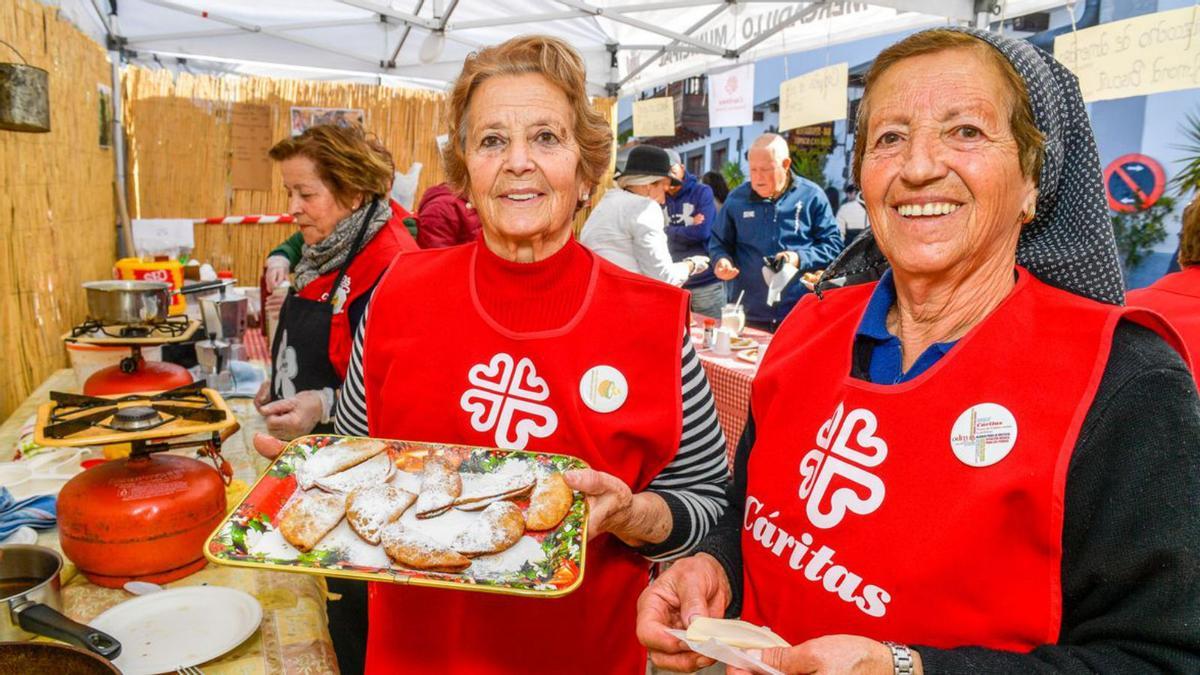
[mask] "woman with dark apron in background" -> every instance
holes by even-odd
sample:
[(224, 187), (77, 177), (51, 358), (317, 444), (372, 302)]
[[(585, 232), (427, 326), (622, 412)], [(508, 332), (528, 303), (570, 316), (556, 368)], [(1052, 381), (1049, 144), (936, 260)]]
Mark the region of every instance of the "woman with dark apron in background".
[[(271, 436), (286, 440), (314, 432), (331, 431), (337, 396), (346, 372), (354, 335), (375, 285), (399, 252), (417, 248), (402, 221), (411, 215), (388, 197), (393, 175), (392, 157), (382, 145), (366, 136), (360, 127), (313, 126), (297, 137), (280, 141), (270, 151), (271, 158), (279, 163), (288, 198), (288, 211), (295, 219), (304, 241), (293, 284), (282, 304), (272, 346), (272, 378), (255, 399)], [(330, 627), (342, 673), (362, 672), (366, 634), (365, 585), (360, 582), (329, 579), (330, 591), (343, 597), (329, 604)], [(274, 296), (267, 302), (281, 302)]]

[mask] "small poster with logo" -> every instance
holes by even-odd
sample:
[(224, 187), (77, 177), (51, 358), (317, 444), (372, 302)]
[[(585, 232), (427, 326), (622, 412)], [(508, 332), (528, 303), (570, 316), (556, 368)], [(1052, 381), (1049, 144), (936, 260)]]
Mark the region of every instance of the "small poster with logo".
[(751, 124), (753, 119), (754, 65), (751, 63), (708, 75), (708, 101), (709, 127), (743, 126)]
[(355, 125), (361, 127), (365, 126), (365, 112), (361, 109), (326, 108), (318, 107), (291, 107), (290, 112), (290, 125), (292, 138), (298, 136), (310, 127), (323, 124), (331, 124), (344, 127)]

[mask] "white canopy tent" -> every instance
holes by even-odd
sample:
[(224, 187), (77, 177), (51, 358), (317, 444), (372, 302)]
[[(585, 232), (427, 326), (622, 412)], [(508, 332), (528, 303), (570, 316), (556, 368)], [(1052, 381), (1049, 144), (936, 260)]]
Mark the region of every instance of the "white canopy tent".
[(831, 0), (792, 2), (773, 0), (332, 0), (53, 0), (77, 24), (132, 62), (154, 60), (212, 71), (322, 79), (352, 79), (404, 86), (444, 88), (457, 76), (464, 58), (472, 51), (519, 34), (544, 33), (564, 38), (577, 48), (587, 61), (592, 95), (624, 96), (716, 68), (903, 30), (942, 24), (979, 24), (1065, 5), (1066, 0), (878, 0), (868, 3)]

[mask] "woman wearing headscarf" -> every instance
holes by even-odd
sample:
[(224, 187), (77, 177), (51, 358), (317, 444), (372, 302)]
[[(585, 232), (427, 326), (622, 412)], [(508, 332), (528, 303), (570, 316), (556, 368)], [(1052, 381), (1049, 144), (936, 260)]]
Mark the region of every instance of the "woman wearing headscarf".
[(737, 451), (729, 512), (696, 554), (677, 563), (648, 589), (639, 603), (639, 635), (660, 667), (687, 671), (708, 663), (663, 631), (702, 616), (734, 615), (771, 628), (793, 646), (761, 651), (762, 661), (786, 673), (1200, 672), (1200, 593), (1195, 566), (1200, 556), (1200, 405), (1176, 336), (1157, 315), (1122, 307), (1123, 288), (1100, 180), (1098, 158), (1076, 80), (1063, 66), (1025, 42), (970, 29), (938, 29), (913, 35), (879, 54), (868, 77), (856, 135), (856, 172), (873, 227), (831, 266), (827, 278), (890, 267), (877, 282), (806, 297), (777, 332), (753, 385), (752, 421)]
[(641, 145), (631, 149), (623, 172), (617, 179), (617, 187), (606, 192), (589, 216), (581, 231), (580, 242), (605, 259), (627, 270), (680, 287), (691, 275), (702, 273), (708, 268), (708, 257), (692, 256), (673, 262), (665, 229), (667, 225), (663, 208), (669, 186), (680, 184), (680, 180), (670, 175), (671, 162), (667, 151), (651, 145)]
[[(1181, 335), (1194, 359), (1200, 354), (1200, 194), (1198, 194), (1184, 211), (1180, 236), (1180, 246), (1176, 257), (1181, 271), (1168, 274), (1149, 287), (1130, 292), (1127, 297), (1128, 304), (1153, 310), (1164, 316)], [(1200, 372), (1193, 370), (1196, 381), (1200, 385)]]
[[(573, 217), (610, 165), (611, 128), (587, 100), (583, 59), (564, 41), (527, 35), (469, 56), (450, 94), (450, 142), (443, 151), (449, 181), (468, 197), (481, 218), (482, 236), (469, 245), (401, 254), (374, 294), (340, 401), (336, 428), (343, 433), (568, 454), (585, 460), (592, 469), (565, 473), (567, 484), (585, 495), (589, 506), (586, 572), (579, 588), (561, 599), (540, 599), (381, 584), (371, 587), (367, 668), (369, 673), (644, 673), (647, 657), (634, 632), (637, 595), (648, 582), (651, 562), (686, 554), (724, 511), (725, 445), (704, 373), (687, 336), (687, 297), (682, 290), (611, 265), (572, 238)], [(605, 380), (621, 383), (609, 389), (587, 384)]]

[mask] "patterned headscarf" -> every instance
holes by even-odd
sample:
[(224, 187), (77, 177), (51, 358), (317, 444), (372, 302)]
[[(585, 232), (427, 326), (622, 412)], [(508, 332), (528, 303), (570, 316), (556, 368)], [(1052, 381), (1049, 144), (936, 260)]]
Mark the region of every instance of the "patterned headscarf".
[[(1017, 261), (1043, 282), (1087, 298), (1118, 305), (1124, 303), (1124, 285), (1103, 186), (1097, 148), (1076, 77), (1050, 55), (1026, 42), (973, 28), (939, 28), (967, 33), (991, 45), (1011, 63), (1025, 83), (1036, 126), (1046, 138), (1034, 221), (1024, 227), (1017, 246)], [(818, 289), (823, 290), (831, 280), (880, 272), (888, 265), (869, 231), (862, 234), (829, 266)]]

